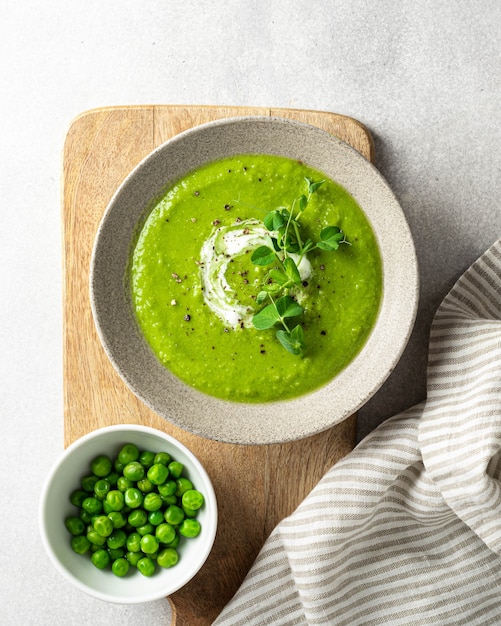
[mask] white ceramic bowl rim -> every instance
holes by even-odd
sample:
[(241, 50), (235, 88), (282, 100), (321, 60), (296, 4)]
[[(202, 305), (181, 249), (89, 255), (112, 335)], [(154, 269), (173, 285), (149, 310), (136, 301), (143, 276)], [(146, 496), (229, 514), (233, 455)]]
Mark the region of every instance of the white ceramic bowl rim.
[[(200, 125), (177, 135), (154, 150), (129, 174), (110, 201), (100, 225), (92, 254), (90, 284), (92, 310), (98, 334), (109, 359), (126, 384), (151, 409), (176, 425), (201, 436), (225, 442), (247, 444), (265, 444), (296, 440), (326, 430), (355, 412), (379, 389), (396, 365), (408, 341), (416, 315), (419, 293), (418, 267), (413, 240), (403, 212), (391, 189), (376, 168), (358, 152), (331, 134), (310, 125), (287, 119), (251, 116), (225, 119)], [(363, 349), (345, 369), (322, 389), (291, 400), (263, 404), (240, 404), (212, 398), (186, 386), (161, 365), (143, 339), (134, 320), (128, 292), (124, 285), (133, 237), (148, 205), (168, 185), (204, 163), (233, 155), (259, 152), (296, 158), (321, 171), (343, 186), (359, 203), (368, 217), (378, 241), (383, 261), (383, 298), (377, 321)]]
[[(166, 433), (150, 427), (130, 424), (102, 427), (83, 436), (66, 448), (52, 467), (45, 479), (41, 493), (39, 507), (39, 526), (42, 542), (51, 561), (59, 572), (79, 589), (87, 594), (104, 601), (122, 604), (135, 604), (148, 602), (167, 597), (189, 582), (205, 563), (214, 543), (217, 527), (217, 505), (215, 493), (210, 478), (201, 463), (189, 449), (180, 442)], [(89, 558), (73, 552), (70, 545), (71, 537), (64, 525), (64, 517), (77, 511), (69, 501), (70, 492), (79, 487), (78, 479), (85, 474), (86, 467), (81, 461), (91, 462), (92, 454), (109, 453), (110, 449), (130, 441), (141, 447), (147, 440), (160, 451), (170, 448), (173, 457), (185, 463), (186, 475), (190, 476), (191, 467), (195, 487), (204, 494), (205, 500), (204, 508), (199, 515), (203, 535), (184, 543), (190, 554), (186, 556), (187, 549), (180, 551), (181, 557), (179, 563), (172, 568), (159, 570), (152, 578), (146, 578), (135, 571), (131, 577), (118, 578), (110, 571), (99, 571), (91, 563)], [(102, 441), (102, 445), (94, 447), (92, 452), (86, 450), (93, 441)], [(61, 486), (64, 493), (57, 493), (57, 485)], [(74, 572), (80, 571), (80, 577)]]

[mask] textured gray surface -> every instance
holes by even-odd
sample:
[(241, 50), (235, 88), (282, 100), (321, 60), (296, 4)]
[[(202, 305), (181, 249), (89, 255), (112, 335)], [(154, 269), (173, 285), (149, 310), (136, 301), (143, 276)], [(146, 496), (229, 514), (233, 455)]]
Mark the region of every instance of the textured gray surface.
[[(0, 300), (1, 348), (3, 465), (16, 471), (20, 460), (31, 459), (36, 469), (0, 512), (4, 548), (0, 573), (0, 621), (4, 624), (104, 624), (112, 621), (128, 624), (168, 624), (169, 609), (165, 601), (138, 608), (107, 605), (86, 597), (66, 584), (48, 562), (38, 538), (36, 515), (37, 495), (44, 475), (62, 448), (61, 323), (61, 264), (59, 198), (60, 153), (69, 121), (81, 111), (97, 106), (141, 103), (222, 104), (311, 108), (351, 115), (367, 125), (375, 137), (377, 165), (398, 196), (414, 235), (420, 264), (422, 290), (418, 320), (408, 350), (386, 385), (360, 413), (360, 438), (388, 416), (424, 398), (428, 329), (434, 310), (456, 279), (501, 233), (500, 185), (501, 105), (501, 3), (497, 0), (378, 0), (284, 0), (243, 3), (236, 0), (150, 1), (148, 5), (132, 0), (74, 2), (25, 0), (21, 3), (4, 3), (0, 28), (0, 74), (2, 78), (0, 167), (0, 187), (2, 191), (0, 269), (4, 297)], [(10, 512), (23, 515), (13, 524)]]

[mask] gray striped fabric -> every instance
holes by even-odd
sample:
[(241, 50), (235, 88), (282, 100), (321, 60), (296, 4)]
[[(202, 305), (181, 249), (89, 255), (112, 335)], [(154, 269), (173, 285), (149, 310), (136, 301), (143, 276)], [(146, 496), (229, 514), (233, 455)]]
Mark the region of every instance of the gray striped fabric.
[(427, 400), (382, 424), (344, 459), (331, 469), (294, 513), (275, 528), (236, 595), (216, 621), (216, 625), (378, 625), (501, 625), (501, 334), (501, 240), (491, 247), (458, 281), (436, 313), (430, 335)]

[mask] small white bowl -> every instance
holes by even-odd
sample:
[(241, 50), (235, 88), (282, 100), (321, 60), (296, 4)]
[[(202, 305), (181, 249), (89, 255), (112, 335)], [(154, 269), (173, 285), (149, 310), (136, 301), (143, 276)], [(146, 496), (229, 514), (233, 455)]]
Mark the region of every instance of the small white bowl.
[[(98, 599), (119, 604), (135, 604), (148, 602), (169, 596), (190, 581), (204, 564), (213, 546), (217, 527), (217, 503), (211, 480), (199, 460), (182, 444), (170, 436), (156, 429), (135, 425), (117, 425), (96, 430), (82, 437), (67, 448), (48, 474), (41, 493), (39, 518), (42, 541), (49, 556), (60, 573), (82, 591)], [(158, 567), (153, 577), (145, 577), (133, 568), (126, 577), (120, 578), (111, 573), (111, 569), (99, 570), (93, 565), (89, 557), (76, 554), (70, 546), (71, 536), (65, 526), (65, 518), (78, 510), (69, 501), (70, 494), (79, 487), (81, 478), (89, 473), (89, 464), (98, 454), (106, 454), (113, 458), (124, 444), (129, 442), (136, 444), (140, 450), (165, 451), (185, 466), (184, 474), (205, 497), (205, 503), (198, 516), (202, 529), (198, 537), (184, 541), (180, 553), (179, 561), (173, 568), (165, 569)]]

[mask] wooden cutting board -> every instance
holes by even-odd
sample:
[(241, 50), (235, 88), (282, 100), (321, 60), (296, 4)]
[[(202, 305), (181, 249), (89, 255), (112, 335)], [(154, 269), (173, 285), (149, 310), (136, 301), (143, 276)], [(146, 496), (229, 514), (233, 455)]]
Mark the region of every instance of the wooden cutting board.
[(354, 448), (356, 417), (351, 417), (328, 431), (301, 441), (281, 445), (245, 446), (218, 443), (195, 436), (176, 427), (154, 413), (132, 394), (113, 369), (102, 348), (95, 330), (90, 308), (88, 278), (91, 252), (98, 225), (111, 196), (130, 170), (154, 148), (176, 134), (193, 126), (219, 118), (246, 115), (262, 115), (292, 118), (315, 125), (336, 135), (359, 151), (368, 159), (373, 160), (373, 142), (367, 130), (354, 119), (332, 113), (300, 110), (259, 108), (197, 106), (153, 106), (106, 107), (85, 112), (73, 121), (67, 133), (63, 154), (62, 201), (64, 286), (63, 303), (64, 395), (64, 433), (66, 446), (91, 430), (108, 425), (123, 423), (144, 424), (164, 431), (180, 440), (200, 458), (212, 479), (218, 500), (220, 522), (213, 550), (203, 568), (189, 584), (170, 597), (174, 624), (196, 626), (210, 624), (235, 593), (268, 535), (277, 523), (292, 512), (328, 469)]

